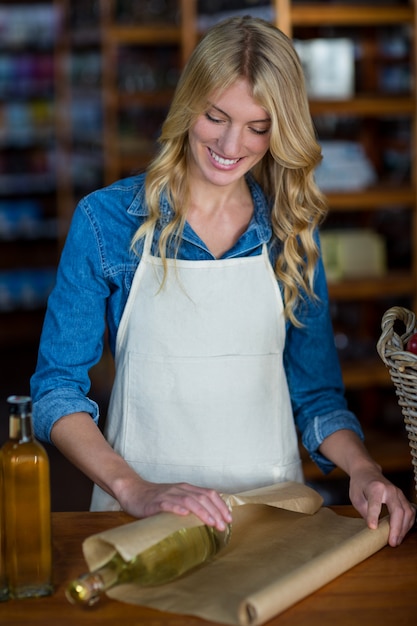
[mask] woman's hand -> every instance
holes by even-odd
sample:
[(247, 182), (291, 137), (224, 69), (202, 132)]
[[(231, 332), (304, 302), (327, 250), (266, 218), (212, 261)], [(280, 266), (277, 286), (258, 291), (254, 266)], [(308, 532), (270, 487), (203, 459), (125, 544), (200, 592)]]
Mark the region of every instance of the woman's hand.
[(353, 505), (366, 520), (369, 528), (376, 529), (378, 525), (378, 521), (382, 507), (385, 503), (390, 515), (390, 526), (388, 544), (394, 547), (400, 544), (415, 522), (416, 510), (406, 498), (401, 490), (384, 477), (377, 466), (370, 465), (352, 473), (350, 479), (350, 497)]
[(115, 494), (124, 511), (136, 517), (147, 517), (162, 512), (170, 512), (183, 516), (192, 513), (207, 525), (215, 527), (219, 530), (224, 530), (227, 524), (233, 520), (227, 505), (221, 497), (215, 490), (198, 487), (187, 483), (159, 484), (147, 482), (136, 475), (127, 480), (123, 480), (119, 485), (114, 485)]
[(385, 503), (390, 515), (389, 545), (396, 546), (400, 544), (408, 531), (412, 528), (415, 521), (416, 509), (407, 499), (400, 489), (383, 476), (380, 466), (372, 459), (363, 443), (356, 434), (351, 431), (343, 429), (332, 434), (323, 441), (320, 447), (321, 453), (346, 472), (350, 477), (350, 496), (352, 504), (365, 519), (369, 527), (373, 529), (377, 528), (382, 507)]

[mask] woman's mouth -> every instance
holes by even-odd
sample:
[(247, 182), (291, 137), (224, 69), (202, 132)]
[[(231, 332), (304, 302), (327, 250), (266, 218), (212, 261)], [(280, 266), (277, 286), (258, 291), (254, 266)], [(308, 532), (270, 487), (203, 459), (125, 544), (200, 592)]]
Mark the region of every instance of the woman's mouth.
[(224, 158), (220, 156), (211, 149), (209, 147), (209, 152), (214, 161), (220, 165), (227, 167), (233, 166), (234, 165), (240, 161), (240, 158), (234, 159), (230, 159)]

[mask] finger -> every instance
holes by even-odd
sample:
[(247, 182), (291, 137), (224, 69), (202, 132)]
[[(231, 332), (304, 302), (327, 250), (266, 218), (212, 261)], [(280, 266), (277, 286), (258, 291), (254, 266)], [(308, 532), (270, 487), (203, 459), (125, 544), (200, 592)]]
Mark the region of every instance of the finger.
[(390, 529), (388, 541), (390, 546), (395, 547), (401, 543), (412, 526), (412, 521), (413, 517), (410, 511), (398, 505), (390, 514)]
[(382, 502), (379, 497), (371, 496), (368, 501), (366, 516), (366, 520), (367, 524), (370, 529), (377, 529), (381, 512), (382, 506)]
[(224, 530), (227, 524), (232, 521), (231, 514), (226, 504), (219, 494), (214, 490), (200, 490), (192, 494), (192, 499), (189, 504), (192, 512), (198, 516), (204, 518), (207, 524), (217, 527), (220, 530)]
[(389, 545), (394, 547), (399, 545), (413, 526), (415, 522), (415, 509), (409, 502), (405, 500), (402, 506), (398, 506), (392, 513), (390, 519), (390, 526)]
[(389, 533), (388, 542), (390, 546), (395, 547), (400, 543), (405, 535), (405, 531), (403, 530), (404, 516), (404, 512), (402, 508), (396, 507), (390, 514), (390, 529)]
[(231, 514), (226, 504), (216, 491), (200, 488), (187, 484), (182, 484), (178, 485), (173, 485), (169, 492), (165, 494), (165, 498), (161, 505), (162, 510), (176, 513), (182, 515), (189, 513), (193, 513), (207, 525), (214, 526), (220, 530), (224, 530), (227, 524), (231, 522)]
[(388, 488), (386, 491), (384, 501), (386, 504), (390, 517), (390, 529), (388, 541), (389, 545), (394, 547), (400, 544), (409, 530), (411, 529), (415, 515), (414, 508), (402, 492), (402, 491), (394, 487), (393, 489)]

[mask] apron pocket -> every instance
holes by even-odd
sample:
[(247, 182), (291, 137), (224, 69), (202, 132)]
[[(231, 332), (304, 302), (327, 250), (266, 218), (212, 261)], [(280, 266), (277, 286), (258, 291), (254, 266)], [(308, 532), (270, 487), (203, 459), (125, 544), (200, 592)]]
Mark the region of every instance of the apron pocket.
[(122, 454), (128, 462), (152, 464), (203, 466), (219, 468), (229, 465), (243, 466), (266, 465), (287, 465), (294, 462), (298, 455), (297, 440), (281, 355), (275, 354), (202, 357), (151, 358), (131, 352), (129, 356), (127, 405), (122, 409), (126, 419)]

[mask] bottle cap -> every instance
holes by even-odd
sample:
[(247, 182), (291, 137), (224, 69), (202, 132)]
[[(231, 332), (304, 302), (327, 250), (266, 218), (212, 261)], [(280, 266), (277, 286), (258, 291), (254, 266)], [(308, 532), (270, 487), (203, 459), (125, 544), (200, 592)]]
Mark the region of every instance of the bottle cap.
[(12, 395), (7, 398), (7, 402), (9, 403), (10, 407), (10, 412), (14, 413), (18, 412), (20, 415), (31, 414), (31, 397), (29, 396)]

